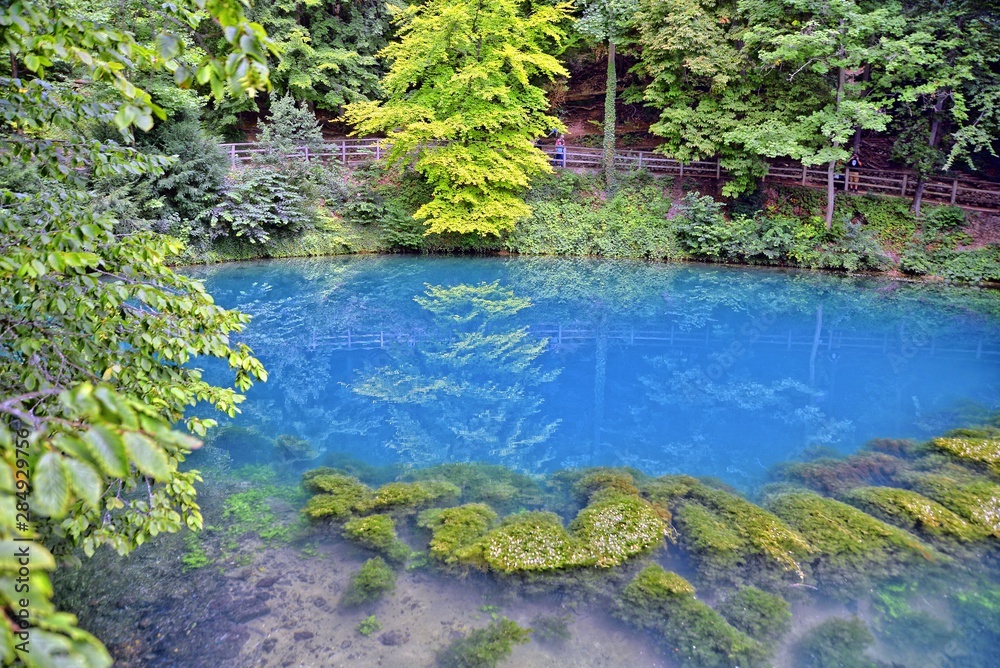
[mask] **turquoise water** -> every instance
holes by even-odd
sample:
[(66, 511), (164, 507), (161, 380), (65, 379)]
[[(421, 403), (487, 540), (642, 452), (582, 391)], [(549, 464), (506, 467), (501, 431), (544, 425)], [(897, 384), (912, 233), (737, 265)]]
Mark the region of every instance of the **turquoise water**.
[[(706, 266), (575, 260), (494, 258), (359, 257), (355, 258), (245, 263), (195, 270), (219, 303), (250, 313), (254, 321), (241, 336), (264, 362), (271, 379), (252, 388), (236, 422), (270, 439), (287, 433), (308, 441), (315, 455), (344, 456), (376, 464), (426, 465), (446, 461), (479, 461), (503, 464), (530, 473), (593, 465), (633, 466), (653, 475), (675, 472), (718, 477), (740, 488), (753, 487), (772, 465), (820, 447), (850, 452), (874, 437), (929, 437), (955, 426), (972, 423), (1000, 405), (1000, 296), (991, 291), (799, 272)], [(265, 438), (255, 447), (244, 439), (231, 451), (236, 463), (265, 463), (279, 456)], [(213, 380), (224, 380), (222, 368), (207, 369)]]

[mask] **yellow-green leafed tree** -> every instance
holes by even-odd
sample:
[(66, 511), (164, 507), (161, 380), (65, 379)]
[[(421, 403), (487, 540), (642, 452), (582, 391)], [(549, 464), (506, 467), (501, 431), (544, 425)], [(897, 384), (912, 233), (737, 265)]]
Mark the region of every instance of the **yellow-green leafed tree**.
[(537, 7), (528, 15), (515, 0), (432, 0), (424, 5), (412, 6), (399, 15), (401, 39), (381, 52), (392, 65), (383, 82), (389, 98), (383, 102), (363, 102), (349, 105), (346, 116), (358, 135), (385, 133), (392, 145), (387, 160), (399, 164), (413, 159), (415, 167), (433, 186), (433, 199), (416, 211), (416, 218), (428, 221), (428, 233), (446, 232), (500, 234), (531, 212), (521, 197), (532, 176), (551, 170), (546, 157), (534, 144), (534, 139), (552, 130), (564, 130), (560, 121), (547, 113), (549, 103), (538, 81), (567, 73), (549, 51), (559, 48), (563, 35), (560, 24), (567, 20), (569, 3)]

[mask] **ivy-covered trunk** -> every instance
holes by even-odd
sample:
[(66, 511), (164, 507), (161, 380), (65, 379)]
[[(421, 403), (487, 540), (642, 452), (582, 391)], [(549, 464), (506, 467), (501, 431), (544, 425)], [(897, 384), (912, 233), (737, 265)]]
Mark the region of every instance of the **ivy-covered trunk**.
[(615, 58), (615, 44), (613, 40), (608, 41), (608, 63), (604, 119), (603, 162), (607, 189), (609, 194), (615, 189), (615, 176), (614, 172), (615, 154), (616, 99), (617, 80)]

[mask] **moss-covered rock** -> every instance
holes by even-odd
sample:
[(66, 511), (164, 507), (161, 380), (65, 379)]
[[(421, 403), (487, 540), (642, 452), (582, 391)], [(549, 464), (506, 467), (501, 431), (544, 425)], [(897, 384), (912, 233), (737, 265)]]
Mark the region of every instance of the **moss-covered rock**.
[(793, 462), (778, 467), (776, 474), (779, 479), (808, 487), (826, 494), (835, 495), (853, 487), (883, 484), (891, 479), (906, 467), (907, 463), (903, 459), (880, 452), (870, 451), (864, 451), (841, 459), (824, 458), (806, 462)]
[(751, 586), (741, 588), (722, 602), (717, 611), (735, 628), (755, 639), (772, 643), (781, 638), (791, 627), (791, 611), (789, 603), (778, 595), (766, 592)]
[(804, 577), (802, 563), (813, 551), (808, 540), (788, 526), (778, 517), (764, 509), (733, 494), (700, 484), (689, 487), (685, 497), (680, 502), (675, 513), (681, 544), (693, 553), (698, 563), (700, 573), (709, 581), (739, 583), (746, 580), (765, 581), (789, 577), (801, 581)]
[(303, 473), (303, 484), (309, 490), (318, 493), (307, 502), (303, 512), (313, 519), (329, 518), (340, 519), (348, 517), (360, 507), (364, 507), (372, 499), (373, 492), (369, 487), (354, 477), (343, 474), (331, 469), (319, 469)]
[(508, 511), (520, 508), (529, 508), (541, 505), (544, 494), (537, 482), (532, 478), (502, 466), (478, 463), (449, 463), (412, 471), (405, 478), (412, 481), (431, 480), (447, 481), (462, 490), (460, 500), (464, 503), (476, 502), (489, 504), (499, 511)]
[(958, 435), (933, 439), (930, 444), (934, 449), (947, 454), (962, 462), (978, 468), (982, 468), (995, 476), (1000, 477), (1000, 439), (988, 438), (979, 438)]
[(832, 619), (822, 623), (810, 631), (795, 647), (796, 666), (804, 668), (879, 668), (876, 664), (864, 655), (865, 649), (874, 642), (874, 637), (861, 620), (855, 617), (849, 620), (843, 619)]
[(769, 509), (803, 536), (818, 552), (812, 562), (813, 573), (819, 581), (831, 587), (866, 584), (871, 580), (898, 574), (905, 566), (938, 560), (941, 556), (908, 532), (885, 523), (847, 504), (809, 492), (794, 492), (771, 497), (768, 502)]
[(905, 479), (916, 491), (936, 501), (969, 522), (988, 532), (995, 538), (1000, 538), (1000, 485), (984, 479), (964, 474), (956, 475), (918, 472), (907, 475)]
[(359, 571), (352, 576), (346, 589), (340, 600), (341, 605), (348, 607), (357, 607), (375, 601), (394, 590), (396, 581), (396, 572), (380, 557), (374, 557), (363, 564)]
[(769, 653), (765, 646), (728, 624), (722, 616), (707, 605), (694, 597), (695, 588), (677, 574), (665, 570), (658, 565), (651, 565), (639, 573), (624, 589), (616, 602), (616, 615), (633, 625), (656, 632), (672, 657), (679, 661), (680, 665), (702, 668), (732, 668), (736, 666), (760, 666), (765, 664)]
[(558, 515), (550, 512), (531, 511), (507, 516), (499, 527), (488, 533), (477, 545), (479, 549), (477, 554), (469, 554), (467, 558), (474, 561), (480, 559), (487, 567), (505, 573), (551, 571), (592, 564), (595, 560), (588, 549), (566, 531)]
[(663, 544), (667, 525), (651, 504), (635, 495), (620, 491), (619, 487), (611, 486), (593, 494), (590, 505), (581, 510), (570, 526), (570, 531), (592, 556), (593, 563), (600, 567), (609, 567), (618, 565), (632, 557)]
[(436, 508), (423, 511), (418, 517), (418, 526), (431, 530), (432, 534), (429, 549), (431, 556), (446, 563), (452, 564), (460, 560), (460, 549), (473, 545), (487, 533), (497, 520), (497, 514), (490, 506), (480, 503), (447, 508)]
[(461, 490), (455, 485), (447, 481), (428, 480), (415, 482), (392, 482), (378, 488), (371, 497), (358, 508), (360, 512), (414, 510), (437, 501), (459, 498)]
[(639, 492), (634, 474), (626, 469), (622, 469), (599, 467), (599, 468), (580, 470), (580, 476), (572, 483), (572, 490), (575, 496), (584, 500), (588, 500), (594, 492), (610, 489), (629, 495), (638, 496)]
[(940, 504), (914, 491), (888, 487), (859, 487), (848, 491), (842, 496), (843, 500), (880, 519), (909, 531), (914, 531), (936, 539), (948, 539), (968, 542), (986, 539), (989, 534), (984, 528), (966, 521)]
[(392, 562), (403, 562), (410, 556), (410, 548), (397, 537), (395, 522), (389, 515), (377, 514), (368, 516), (353, 518), (347, 521), (344, 526), (343, 535), (350, 540), (366, 548), (380, 553)]

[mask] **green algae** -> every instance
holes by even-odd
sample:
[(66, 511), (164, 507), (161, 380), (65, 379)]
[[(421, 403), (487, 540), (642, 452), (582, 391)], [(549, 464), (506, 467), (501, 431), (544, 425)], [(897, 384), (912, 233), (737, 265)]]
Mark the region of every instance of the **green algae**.
[(538, 483), (530, 477), (499, 465), (463, 462), (438, 465), (410, 472), (404, 477), (410, 481), (433, 480), (443, 481), (453, 484), (461, 490), (460, 502), (465, 503), (487, 503), (500, 512), (542, 505), (544, 494)]
[(719, 613), (735, 628), (758, 641), (772, 643), (778, 640), (790, 629), (792, 616), (790, 605), (781, 597), (775, 594), (769, 593), (752, 586), (742, 587), (722, 602), (718, 609)]
[(842, 496), (843, 500), (873, 516), (908, 531), (914, 531), (935, 539), (949, 539), (964, 542), (971, 542), (985, 539), (990, 533), (978, 525), (969, 522), (939, 503), (911, 490), (886, 487), (859, 487), (848, 491)]
[(357, 508), (358, 512), (413, 510), (418, 509), (432, 503), (447, 499), (457, 499), (462, 492), (456, 485), (445, 481), (428, 480), (416, 482), (394, 482), (388, 483), (378, 488), (370, 499), (363, 501)]
[(932, 439), (930, 443), (931, 447), (975, 468), (981, 468), (995, 476), (1000, 477), (1000, 438), (980, 438), (963, 435), (954, 435), (952, 436)]
[(796, 646), (796, 666), (803, 668), (879, 668), (876, 664), (864, 655), (865, 649), (874, 642), (874, 637), (861, 620), (855, 617), (851, 619), (832, 619), (822, 623), (810, 631)]
[(391, 562), (405, 562), (410, 553), (410, 548), (397, 537), (395, 521), (389, 515), (381, 514), (376, 514), (363, 517), (350, 519), (344, 525), (343, 535), (350, 540), (365, 548), (378, 552)]
[(565, 529), (559, 516), (554, 513), (541, 511), (530, 511), (507, 516), (498, 528), (491, 531), (475, 545), (479, 548), (467, 556), (473, 563), (477, 561), (494, 570), (505, 573), (551, 571), (592, 564), (594, 560), (589, 551)]
[(906, 467), (906, 461), (898, 457), (878, 451), (863, 451), (843, 458), (823, 458), (805, 462), (794, 462), (783, 464), (777, 468), (776, 475), (779, 480), (795, 483), (829, 495), (837, 495), (853, 487), (885, 484), (893, 480), (896, 475)]
[(770, 653), (764, 645), (730, 625), (718, 612), (695, 598), (695, 588), (683, 578), (656, 565), (650, 565), (636, 575), (622, 591), (616, 602), (616, 615), (628, 623), (643, 629), (656, 632), (672, 657), (676, 657), (682, 667), (717, 668), (764, 666)]
[(779, 580), (791, 576), (800, 581), (804, 578), (801, 562), (814, 551), (808, 540), (795, 531), (774, 514), (738, 496), (696, 481), (671, 479), (665, 482), (676, 489), (673, 496), (680, 543), (695, 556), (701, 575), (708, 581), (738, 583), (744, 580), (758, 581)]
[(574, 495), (584, 501), (588, 500), (592, 494), (598, 491), (609, 489), (617, 490), (622, 493), (637, 496), (639, 492), (636, 481), (636, 477), (643, 478), (642, 474), (634, 470), (602, 467), (593, 468), (556, 474), (555, 479), (560, 482), (571, 482), (571, 488)]
[(359, 508), (369, 503), (373, 495), (372, 489), (353, 476), (330, 470), (317, 469), (303, 474), (303, 484), (309, 490), (318, 493), (308, 500), (303, 510), (305, 514), (314, 519), (328, 518), (333, 519), (343, 519), (349, 516)]
[(809, 492), (792, 492), (770, 497), (767, 505), (774, 513), (800, 534), (816, 549), (817, 553), (811, 564), (813, 574), (820, 582), (831, 587), (868, 584), (869, 580), (897, 574), (907, 566), (935, 561), (940, 555), (911, 534), (883, 522), (847, 504)]
[(904, 478), (914, 490), (932, 499), (974, 525), (987, 532), (994, 538), (1000, 538), (1000, 485), (985, 479), (966, 474), (913, 472)]
[(375, 557), (365, 562), (359, 570), (352, 576), (346, 589), (340, 600), (340, 604), (345, 607), (358, 607), (375, 601), (394, 590), (396, 582), (396, 572), (380, 557)]
[(382, 628), (381, 624), (378, 620), (375, 615), (370, 615), (359, 623), (355, 630), (362, 635), (368, 637)]
[(417, 525), (432, 531), (432, 537), (429, 544), (429, 551), (431, 556), (449, 565), (458, 562), (460, 549), (474, 544), (486, 534), (497, 520), (497, 513), (489, 506), (482, 503), (474, 503), (450, 508), (436, 508), (423, 511), (418, 517)]
[(484, 628), (475, 630), (451, 644), (438, 655), (438, 665), (442, 668), (493, 668), (503, 659), (510, 655), (515, 645), (528, 642), (532, 629), (521, 627), (511, 620), (504, 618), (495, 621)]
[(607, 487), (593, 494), (590, 504), (582, 510), (568, 527), (577, 541), (581, 542), (591, 554), (594, 565), (601, 567), (617, 566), (630, 558), (663, 544), (667, 529), (667, 524), (651, 504), (635, 495), (621, 492), (618, 487)]

